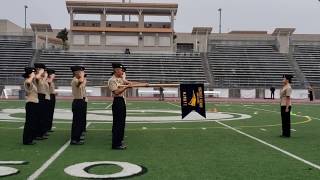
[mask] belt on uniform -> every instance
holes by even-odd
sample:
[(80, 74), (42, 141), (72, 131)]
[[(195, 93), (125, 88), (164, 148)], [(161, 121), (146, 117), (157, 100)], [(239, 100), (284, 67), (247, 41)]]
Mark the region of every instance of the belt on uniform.
[(73, 99), (76, 100), (86, 100), (86, 97), (81, 98), (83, 99)]
[(47, 95), (40, 93), (38, 93), (38, 98), (41, 99), (45, 99), (45, 96)]
[(114, 98), (125, 98), (122, 96), (114, 96)]

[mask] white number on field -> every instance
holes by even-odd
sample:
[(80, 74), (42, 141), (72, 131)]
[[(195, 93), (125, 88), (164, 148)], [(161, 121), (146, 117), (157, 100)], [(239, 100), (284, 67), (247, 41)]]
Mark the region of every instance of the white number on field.
[(18, 169), (6, 166), (1, 166), (4, 165), (18, 165), (27, 164), (27, 162), (23, 161), (0, 161), (0, 177), (3, 177), (13, 175), (19, 173), (19, 170)]
[[(141, 166), (126, 162), (108, 161), (99, 161), (95, 162), (88, 162), (80, 163), (73, 165), (70, 166), (64, 169), (65, 173), (66, 173), (71, 176), (80, 178), (93, 179), (97, 179), (122, 178), (129, 177), (141, 174), (143, 173), (143, 169)], [(19, 170), (15, 168), (9, 167), (6, 165), (20, 165), (27, 164), (27, 162), (25, 161), (0, 161), (0, 177), (2, 177), (14, 175), (19, 173)], [(107, 174), (101, 175), (94, 174), (87, 172), (92, 168), (97, 166), (101, 166), (104, 165), (114, 165), (119, 166), (122, 170), (119, 172), (111, 174)]]
[[(123, 178), (133, 176), (142, 173), (143, 169), (142, 167), (137, 165), (126, 162), (106, 161), (99, 161), (97, 162), (88, 162), (72, 165), (64, 169), (65, 173), (66, 173), (71, 176), (75, 177), (91, 179), (100, 179), (119, 178)], [(122, 169), (121, 171), (116, 173), (110, 174), (99, 175), (88, 173), (89, 169), (97, 166), (101, 166), (102, 165), (115, 165), (121, 167)]]

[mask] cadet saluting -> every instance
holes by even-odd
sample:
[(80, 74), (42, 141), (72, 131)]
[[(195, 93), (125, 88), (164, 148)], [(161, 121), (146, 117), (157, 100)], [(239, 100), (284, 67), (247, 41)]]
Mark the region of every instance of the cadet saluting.
[(52, 127), (54, 112), (56, 101), (55, 83), (54, 81), (55, 79), (55, 70), (51, 69), (47, 69), (48, 76), (47, 81), (49, 85), (50, 98), (49, 105), (49, 121), (48, 126), (47, 128), (48, 132), (53, 132)]
[(73, 100), (72, 105), (73, 118), (72, 121), (71, 140), (70, 144), (73, 145), (80, 145), (84, 144), (83, 138), (81, 141), (81, 136), (82, 136), (85, 130), (86, 123), (87, 103), (88, 100), (86, 96), (86, 85), (87, 81), (84, 72), (85, 68), (81, 66), (72, 66), (71, 69), (73, 73), (73, 78), (71, 83), (72, 89)]
[(283, 78), (283, 87), (280, 92), (281, 105), (281, 109), (282, 127), (282, 133), (281, 137), (290, 137), (291, 126), (291, 122), (290, 115), (292, 103), (291, 104), (291, 99), (292, 89), (290, 84), (291, 84), (293, 76), (291, 75), (284, 75)]
[(49, 86), (46, 80), (47, 78), (46, 66), (44, 64), (40, 63), (35, 63), (34, 66), (36, 69), (36, 77), (35, 75), (36, 81), (35, 85), (36, 84), (38, 92), (39, 106), (38, 105), (39, 121), (39, 128), (37, 128), (37, 135), (36, 140), (40, 140), (47, 139), (47, 129), (49, 121), (49, 103), (50, 97), (49, 90)]
[(26, 67), (23, 76), (25, 79), (24, 83), (24, 87), (26, 92), (26, 102), (25, 109), (26, 113), (24, 129), (23, 134), (23, 144), (26, 145), (32, 145), (36, 143), (32, 140), (34, 140), (36, 136), (36, 126), (38, 122), (37, 109), (38, 104), (39, 100), (38, 99), (37, 88), (34, 83), (33, 81), (35, 77), (35, 69), (30, 67)]

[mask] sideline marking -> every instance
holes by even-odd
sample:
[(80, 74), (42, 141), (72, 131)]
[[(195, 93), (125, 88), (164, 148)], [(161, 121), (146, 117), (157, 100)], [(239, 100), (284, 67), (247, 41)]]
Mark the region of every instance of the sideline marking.
[(295, 159), (302, 162), (319, 170), (320, 170), (320, 166), (304, 159), (280, 148), (274, 145), (267, 143), (267, 142), (255, 137), (248, 134), (232, 127), (221, 122), (217, 121), (215, 121), (219, 124), (227, 128), (237, 132), (238, 133), (243, 135), (249, 138), (259, 142), (274, 149)]
[[(54, 161), (65, 151), (68, 146), (70, 146), (70, 140), (68, 140), (60, 149), (47, 160), (44, 164), (31, 175), (26, 179), (29, 180), (34, 180), (38, 178)], [(92, 122), (88, 122), (87, 127), (86, 125), (87, 129), (91, 123)]]

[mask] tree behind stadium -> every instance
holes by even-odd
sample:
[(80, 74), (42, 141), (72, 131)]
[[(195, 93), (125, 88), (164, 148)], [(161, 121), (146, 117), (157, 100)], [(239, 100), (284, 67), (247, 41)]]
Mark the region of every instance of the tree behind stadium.
[(63, 43), (63, 49), (66, 50), (67, 50), (67, 45), (66, 41), (68, 41), (68, 32), (66, 28), (62, 29), (57, 35), (56, 38), (61, 39)]

